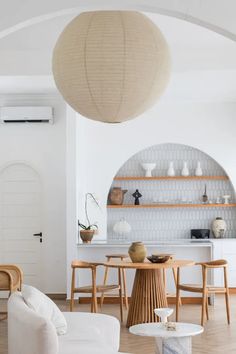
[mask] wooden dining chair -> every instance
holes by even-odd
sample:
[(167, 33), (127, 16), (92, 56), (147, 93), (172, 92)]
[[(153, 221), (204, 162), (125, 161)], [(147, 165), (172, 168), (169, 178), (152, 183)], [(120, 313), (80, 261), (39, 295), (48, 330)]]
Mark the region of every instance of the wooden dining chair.
[[(202, 269), (202, 284), (190, 284), (192, 285), (186, 284), (180, 284), (180, 268), (177, 269), (177, 286), (176, 309), (176, 321), (178, 321), (179, 315), (179, 304), (180, 292), (181, 290), (191, 292), (202, 293), (202, 303), (201, 320), (201, 324), (203, 327), (205, 319), (205, 315), (209, 320), (208, 305), (208, 299), (209, 295), (214, 294), (224, 294), (225, 296), (226, 307), (227, 321), (230, 325), (230, 315), (229, 296), (229, 292), (227, 276), (227, 270), (228, 264), (226, 260), (219, 260), (210, 261), (208, 262), (196, 263), (196, 265), (200, 265)], [(220, 267), (223, 271), (224, 279), (224, 286), (220, 287), (215, 286), (207, 284), (208, 270), (216, 269)]]
[[(122, 268), (121, 271), (122, 275), (123, 291), (123, 297), (126, 308), (127, 310), (128, 308), (128, 300), (127, 291), (126, 276), (126, 272), (124, 268)], [(129, 256), (128, 254), (108, 254), (110, 255), (106, 255), (107, 262), (109, 262), (113, 259), (118, 259), (122, 261), (126, 258), (130, 257)], [(106, 285), (107, 283), (109, 267), (105, 267), (104, 278), (103, 285)], [(105, 293), (102, 293), (100, 300), (100, 303), (102, 307), (104, 301)]]
[[(70, 311), (73, 311), (74, 305), (74, 294), (83, 293), (91, 294), (92, 298), (91, 299), (91, 312), (97, 312), (97, 293), (106, 293), (115, 290), (119, 290), (120, 306), (120, 313), (121, 321), (123, 321), (123, 307), (122, 290), (122, 286), (121, 273), (122, 272), (118, 271), (118, 280), (119, 280), (118, 284), (107, 285), (101, 284), (103, 285), (96, 285), (96, 276), (97, 266), (104, 265), (101, 263), (92, 263), (76, 260), (71, 262), (73, 263), (71, 265), (72, 269), (71, 292)], [(92, 285), (77, 287), (76, 284), (76, 269), (90, 269), (92, 277)]]
[[(166, 290), (166, 294), (167, 298), (169, 297), (176, 298), (177, 294), (177, 268), (171, 268), (172, 273), (174, 281), (176, 291), (174, 292), (176, 293), (171, 293)], [(166, 289), (166, 269), (163, 269), (163, 281), (165, 289)], [(179, 305), (182, 305), (182, 301), (180, 295), (179, 298)]]
[[(21, 269), (15, 265), (5, 264), (7, 265), (0, 264), (0, 291), (8, 291), (8, 297), (10, 296), (12, 292), (19, 290), (20, 291), (21, 289), (23, 277), (23, 273)], [(0, 320), (7, 318), (7, 312), (0, 312), (0, 314), (5, 316)]]

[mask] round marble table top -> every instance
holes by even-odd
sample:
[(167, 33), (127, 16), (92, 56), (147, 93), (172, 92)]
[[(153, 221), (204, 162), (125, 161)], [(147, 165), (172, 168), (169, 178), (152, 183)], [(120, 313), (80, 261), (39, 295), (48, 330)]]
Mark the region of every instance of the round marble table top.
[(200, 334), (204, 331), (203, 327), (199, 325), (188, 323), (186, 323), (176, 322), (176, 331), (169, 331), (165, 329), (164, 324), (165, 323), (150, 323), (138, 324), (130, 327), (129, 329), (130, 333), (141, 336), (148, 336), (165, 338), (176, 337), (174, 338), (181, 337), (185, 337), (194, 336)]

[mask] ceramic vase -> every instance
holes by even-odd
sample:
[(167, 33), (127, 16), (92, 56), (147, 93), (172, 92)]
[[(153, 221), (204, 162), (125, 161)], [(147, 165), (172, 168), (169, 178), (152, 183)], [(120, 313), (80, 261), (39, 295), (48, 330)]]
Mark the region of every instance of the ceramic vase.
[(145, 171), (145, 177), (152, 177), (152, 172), (154, 168), (155, 170), (156, 164), (157, 163), (142, 163), (141, 165), (142, 167)]
[(169, 166), (167, 172), (167, 176), (174, 177), (175, 175), (175, 173), (173, 161), (172, 160), (169, 164)]
[(212, 231), (215, 238), (219, 238), (224, 237), (227, 227), (225, 220), (224, 220), (220, 217), (216, 217), (216, 218), (212, 223)]
[(168, 317), (173, 313), (173, 309), (171, 308), (156, 308), (158, 309), (154, 309), (154, 313), (160, 318), (160, 322), (164, 323), (168, 322)]
[(185, 177), (189, 176), (189, 171), (188, 166), (186, 160), (183, 164), (183, 169), (182, 167), (181, 175)]
[(110, 190), (109, 194), (108, 199), (109, 204), (114, 205), (122, 205), (124, 200), (124, 194), (128, 191), (126, 190), (122, 190), (121, 187), (114, 187)]
[(200, 161), (198, 161), (197, 164), (197, 166), (195, 170), (195, 176), (202, 176), (203, 174)]
[(144, 244), (141, 242), (133, 242), (129, 248), (128, 252), (131, 259), (133, 263), (140, 263), (144, 262), (146, 255), (147, 255), (147, 251)]

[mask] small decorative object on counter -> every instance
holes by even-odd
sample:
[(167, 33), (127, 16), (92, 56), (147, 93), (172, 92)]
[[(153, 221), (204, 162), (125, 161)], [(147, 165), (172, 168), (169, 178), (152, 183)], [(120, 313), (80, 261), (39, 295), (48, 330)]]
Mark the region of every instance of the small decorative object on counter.
[(207, 190), (206, 183), (205, 185), (204, 194), (202, 196), (202, 201), (205, 205), (208, 201)]
[(126, 190), (122, 190), (121, 187), (113, 187), (110, 191), (108, 197), (108, 203), (112, 205), (122, 205), (124, 200), (124, 194), (128, 191)]
[(224, 204), (229, 204), (229, 199), (232, 197), (229, 195), (225, 195), (221, 197), (224, 199)]
[(131, 232), (131, 227), (129, 223), (123, 218), (119, 220), (121, 221), (116, 222), (113, 227), (113, 231), (123, 239), (125, 236)]
[(142, 195), (139, 191), (137, 188), (136, 191), (131, 195), (135, 198), (134, 205), (140, 205), (140, 201), (139, 200), (142, 196)]
[(169, 161), (169, 166), (167, 172), (167, 176), (172, 177), (176, 176), (175, 175), (174, 164), (172, 160), (170, 163)]
[(221, 204), (221, 197), (217, 197), (216, 200), (216, 204)]
[(168, 331), (176, 331), (176, 323), (174, 322), (166, 322), (165, 325), (165, 329)]
[(92, 193), (86, 193), (85, 198), (85, 213), (87, 224), (82, 224), (78, 219), (78, 225), (81, 229), (80, 230), (80, 238), (82, 239), (83, 243), (91, 243), (93, 237), (95, 232), (95, 229), (98, 229), (98, 227), (96, 223), (91, 224), (88, 214), (88, 203), (89, 197), (100, 209), (98, 202)]
[(216, 217), (216, 218), (212, 223), (212, 231), (215, 238), (222, 238), (226, 235), (225, 234), (227, 227), (225, 220), (224, 221), (222, 217)]
[(147, 251), (145, 245), (141, 242), (133, 242), (129, 248), (128, 252), (131, 259), (133, 263), (143, 263), (146, 257), (147, 253)]
[(209, 238), (210, 236), (210, 229), (191, 229), (191, 239), (195, 238), (196, 239), (202, 239)]
[(199, 162), (198, 160), (197, 165), (195, 172), (195, 176), (202, 176), (203, 174), (200, 161)]
[(156, 165), (156, 163), (142, 163), (141, 165), (142, 167), (145, 171), (145, 177), (152, 177), (152, 170), (155, 169)]
[(183, 169), (182, 167), (181, 175), (185, 177), (189, 176), (189, 171), (188, 166), (186, 160), (183, 164)]

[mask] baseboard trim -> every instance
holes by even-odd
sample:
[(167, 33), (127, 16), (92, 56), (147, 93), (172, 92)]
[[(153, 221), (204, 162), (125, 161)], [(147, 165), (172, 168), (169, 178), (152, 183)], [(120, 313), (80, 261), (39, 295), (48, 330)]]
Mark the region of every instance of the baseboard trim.
[(235, 287), (231, 287), (230, 289), (229, 287), (229, 293), (232, 294), (236, 294), (236, 288)]
[[(202, 301), (201, 297), (182, 297), (181, 300), (182, 300), (182, 304), (201, 304), (202, 302)], [(104, 298), (104, 304), (119, 304), (119, 298), (114, 296), (115, 297), (110, 297)], [(80, 297), (79, 299), (79, 303), (82, 304), (90, 304), (91, 302), (91, 297)], [(175, 304), (176, 301), (174, 297), (170, 297), (169, 299), (168, 297), (168, 303), (171, 304)], [(129, 300), (130, 303), (130, 297), (128, 300)], [(98, 301), (99, 303), (99, 299), (98, 297)]]
[(50, 299), (55, 300), (65, 300), (67, 299), (67, 295), (66, 294), (62, 294), (52, 293), (50, 294), (46, 294)]
[[(202, 297), (182, 297), (182, 303), (185, 304), (201, 304), (202, 299), (200, 298)], [(52, 294), (46, 294), (48, 297), (54, 300), (68, 300), (66, 294), (50, 293)], [(115, 304), (119, 303), (119, 298), (115, 296), (104, 297), (104, 303), (111, 304)], [(83, 304), (87, 304), (91, 302), (91, 298), (89, 297), (80, 297), (79, 299), (79, 303)], [(175, 301), (176, 303), (175, 297), (168, 297), (168, 303), (171, 304), (175, 304)], [(229, 288), (229, 293), (233, 295), (236, 294), (236, 287), (233, 287)], [(98, 300), (99, 302), (99, 297)], [(129, 300), (130, 302), (130, 297)]]

